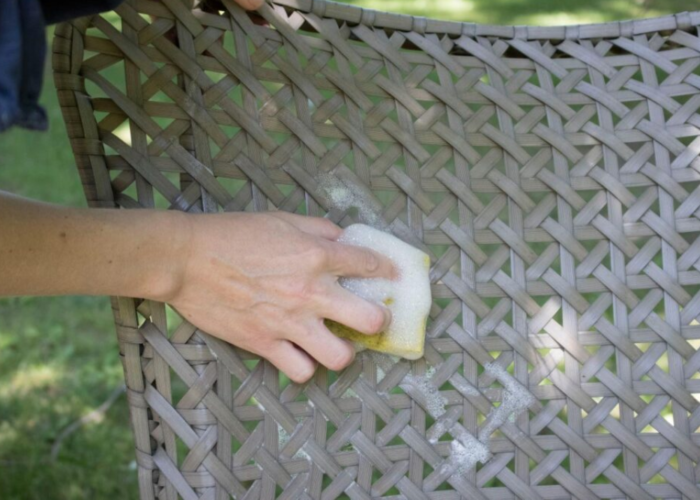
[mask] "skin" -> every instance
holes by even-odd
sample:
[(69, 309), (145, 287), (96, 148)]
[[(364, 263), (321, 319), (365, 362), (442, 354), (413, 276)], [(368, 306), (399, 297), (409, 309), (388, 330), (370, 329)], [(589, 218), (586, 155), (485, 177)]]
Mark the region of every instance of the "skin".
[(264, 0), (236, 0), (236, 4), (237, 3), (242, 7), (247, 10), (254, 10), (259, 8), (264, 2)]
[(253, 213), (191, 214), (173, 211), (146, 210), (75, 209), (38, 202), (0, 192), (0, 296), (45, 295), (105, 295), (147, 298), (172, 305), (183, 317), (204, 331), (266, 358), (296, 382), (303, 383), (313, 376), (317, 362), (333, 370), (343, 369), (355, 359), (352, 345), (331, 333), (323, 324), (326, 317), (369, 335), (385, 330), (392, 318), (388, 309), (355, 296), (337, 284), (340, 276), (395, 278), (396, 271), (390, 260), (373, 251), (336, 242), (343, 230), (328, 220), (279, 212)]
[[(142, 210), (74, 209), (33, 201), (0, 191), (0, 297), (31, 295), (106, 295), (144, 298), (169, 303), (187, 320), (206, 332), (267, 358), (295, 382), (302, 383), (311, 378), (318, 363), (336, 371), (345, 368), (355, 358), (352, 345), (334, 335), (323, 325), (326, 317), (369, 335), (385, 330), (392, 319), (387, 308), (361, 300), (339, 286), (337, 279), (342, 276), (394, 278), (395, 270), (388, 259), (369, 250), (336, 243), (343, 230), (328, 220), (275, 212), (256, 214), (189, 214), (171, 211)], [(264, 0), (235, 0), (243, 9), (258, 9)]]

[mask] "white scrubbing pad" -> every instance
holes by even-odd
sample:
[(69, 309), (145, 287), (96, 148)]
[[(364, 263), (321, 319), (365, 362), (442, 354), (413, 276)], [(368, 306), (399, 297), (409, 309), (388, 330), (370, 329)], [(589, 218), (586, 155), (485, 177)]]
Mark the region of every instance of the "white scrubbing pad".
[(359, 350), (366, 348), (410, 359), (417, 359), (423, 356), (426, 324), (431, 304), (431, 293), (429, 277), (430, 258), (426, 254), (391, 235), (363, 224), (355, 224), (346, 228), (338, 241), (342, 243), (369, 248), (389, 258), (398, 270), (399, 277), (394, 280), (379, 279), (341, 278), (339, 282), (345, 288), (364, 299), (377, 303), (384, 303), (392, 312), (392, 322), (387, 330), (376, 335), (366, 335), (334, 322), (327, 320), (327, 325), (334, 333), (355, 343)]

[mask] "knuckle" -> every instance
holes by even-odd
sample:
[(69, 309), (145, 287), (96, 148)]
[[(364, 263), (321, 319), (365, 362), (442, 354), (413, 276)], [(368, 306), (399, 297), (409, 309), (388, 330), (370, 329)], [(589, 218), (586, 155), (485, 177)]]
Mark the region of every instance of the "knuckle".
[(329, 254), (328, 250), (324, 247), (320, 245), (314, 245), (309, 248), (306, 253), (306, 258), (308, 263), (314, 268), (323, 268), (327, 267), (329, 260)]
[(330, 220), (324, 217), (318, 217), (316, 219), (319, 225), (330, 231), (334, 231), (338, 230), (339, 232), (340, 228), (337, 225)]
[(311, 277), (290, 277), (280, 282), (278, 290), (287, 300), (286, 305), (296, 308), (300, 307), (304, 304), (319, 297), (323, 292), (318, 279)]
[(290, 334), (289, 338), (298, 345), (306, 345), (314, 341), (316, 337), (315, 333), (313, 330), (302, 324), (298, 325), (290, 329)]
[(305, 303), (316, 300), (324, 296), (325, 290), (321, 283), (318, 279), (309, 279), (300, 281), (296, 296)]

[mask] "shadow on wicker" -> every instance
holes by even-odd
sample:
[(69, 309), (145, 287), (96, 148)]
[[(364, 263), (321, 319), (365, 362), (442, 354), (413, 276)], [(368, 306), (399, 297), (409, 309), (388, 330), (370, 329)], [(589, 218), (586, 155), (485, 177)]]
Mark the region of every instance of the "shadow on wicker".
[[(700, 409), (695, 394), (700, 391), (700, 262), (700, 114), (700, 13), (601, 25), (556, 28), (480, 26), (375, 12), (318, 0), (277, 0), (250, 17), (230, 0), (189, 8), (181, 0), (129, 0), (113, 14), (81, 19), (57, 28), (53, 52), (56, 86), (87, 199), (94, 207), (155, 207), (194, 212), (283, 210), (328, 217), (345, 226), (357, 215), (334, 207), (319, 185), (319, 175), (333, 175), (363, 190), (393, 233), (430, 254), (433, 297), (425, 359), (382, 366), (373, 356), (362, 356), (342, 374), (322, 370), (304, 387), (288, 383), (271, 365), (200, 332), (163, 304), (127, 298), (112, 298), (128, 392), (142, 499), (284, 499), (321, 498), (491, 499), (700, 498)], [(504, 420), (490, 436), (482, 436), (507, 398), (506, 389), (484, 366), (501, 367), (531, 398), (527, 410)], [(488, 440), (491, 457), (461, 469), (454, 445), (470, 437)], [(435, 413), (423, 393), (405, 382), (420, 376), (444, 409)]]

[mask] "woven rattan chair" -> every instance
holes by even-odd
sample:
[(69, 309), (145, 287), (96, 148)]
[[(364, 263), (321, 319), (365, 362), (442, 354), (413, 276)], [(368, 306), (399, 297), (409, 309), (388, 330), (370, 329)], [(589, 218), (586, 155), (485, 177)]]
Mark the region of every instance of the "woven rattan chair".
[[(199, 331), (161, 303), (113, 297), (114, 313), (128, 391), (142, 499), (404, 498), (409, 499), (700, 499), (700, 404), (700, 352), (700, 158), (700, 12), (647, 20), (574, 27), (493, 27), (388, 14), (317, 0), (276, 0), (251, 16), (230, 1), (191, 8), (180, 0), (129, 0), (113, 14), (81, 19), (57, 28), (52, 52), (56, 86), (87, 199), (94, 207), (157, 207), (194, 212), (283, 210), (328, 217), (345, 226), (362, 214), (335, 207), (318, 180), (329, 174), (357, 191), (380, 216), (388, 230), (431, 255), (432, 307), (424, 359), (412, 363), (363, 354), (341, 374), (320, 370), (306, 386), (289, 384), (271, 365)], [(512, 388), (521, 390), (527, 409), (493, 425), (497, 407), (513, 403)], [(456, 453), (471, 450), (488, 443), (490, 455), (465, 468)], [(510, 374), (513, 388), (494, 375), (495, 366)]]

